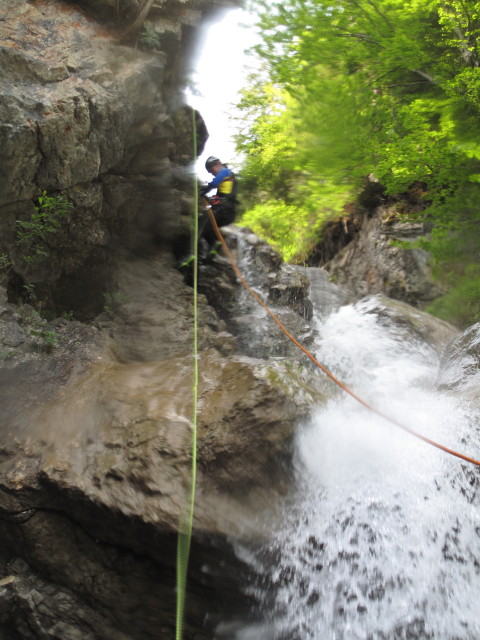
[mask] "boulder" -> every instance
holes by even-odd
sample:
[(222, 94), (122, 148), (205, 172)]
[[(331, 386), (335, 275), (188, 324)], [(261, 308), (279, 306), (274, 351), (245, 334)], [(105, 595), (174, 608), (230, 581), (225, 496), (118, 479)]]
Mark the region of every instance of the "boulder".
[[(176, 534), (180, 515), (187, 504), (191, 473), (192, 359), (188, 355), (144, 363), (115, 364), (105, 359), (94, 364), (82, 375), (49, 396), (37, 396), (37, 404), (28, 411), (7, 412), (1, 431), (0, 529), (3, 542), (0, 558), (11, 581), (0, 586), (0, 630), (12, 630), (27, 638), (48, 638), (54, 632), (65, 637), (145, 639), (174, 635), (175, 615), (174, 591)], [(202, 631), (204, 616), (241, 610), (246, 600), (240, 597), (238, 583), (243, 569), (227, 543), (234, 531), (237, 539), (263, 536), (253, 520), (260, 503), (269, 504), (287, 482), (294, 425), (320, 398), (313, 385), (284, 366), (237, 356), (222, 357), (215, 350), (200, 353), (200, 409), (198, 419), (198, 472), (190, 581), (187, 633), (196, 632), (199, 639), (213, 637), (209, 624)], [(203, 575), (205, 564), (216, 567), (214, 576)], [(15, 370), (9, 376), (20, 383)], [(48, 386), (36, 386), (45, 394)]]
[(339, 287), (330, 280), (328, 272), (324, 268), (318, 267), (304, 267), (299, 265), (295, 265), (295, 269), (306, 276), (310, 284), (309, 291), (309, 295), (315, 317), (322, 319), (326, 318), (333, 312), (339, 309), (343, 304), (347, 304), (350, 297), (347, 292)]
[(455, 390), (468, 391), (470, 395), (478, 397), (478, 393), (480, 386), (480, 323), (477, 323), (464, 331), (453, 340), (449, 344), (443, 356), (439, 373), (437, 380), (438, 387), (442, 390)]
[(378, 318), (378, 322), (392, 330), (398, 335), (403, 335), (406, 340), (413, 341), (430, 346), (438, 353), (442, 353), (448, 343), (458, 335), (458, 329), (448, 323), (399, 300), (391, 299), (384, 295), (380, 295), (366, 297), (356, 304), (363, 312), (373, 314)]
[(394, 205), (385, 205), (378, 206), (372, 211), (364, 214), (359, 223), (358, 214), (354, 234), (348, 243), (331, 259), (324, 265), (334, 282), (358, 297), (374, 294), (382, 293), (391, 298), (406, 302), (414, 306), (421, 307), (440, 295), (442, 290), (433, 282), (428, 253), (421, 249), (401, 246), (398, 242), (413, 241), (425, 235), (425, 230), (422, 224), (405, 221), (397, 212)]

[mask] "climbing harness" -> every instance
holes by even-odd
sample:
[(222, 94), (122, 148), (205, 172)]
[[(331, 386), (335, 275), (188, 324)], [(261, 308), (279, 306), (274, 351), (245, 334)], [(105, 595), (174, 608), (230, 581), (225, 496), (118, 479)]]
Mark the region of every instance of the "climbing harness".
[[(194, 194), (194, 200), (195, 204), (192, 260), (193, 272), (193, 376), (192, 395), (193, 399), (192, 420), (191, 467), (191, 473), (188, 502), (184, 513), (180, 513), (177, 546), (177, 578), (176, 601), (176, 640), (182, 640), (188, 566), (192, 534), (197, 470), (197, 426), (199, 369), (198, 364), (198, 238), (199, 234), (198, 215), (198, 184), (195, 179)], [(193, 147), (193, 157), (197, 158), (197, 143), (195, 110), (192, 109)]]
[(221, 203), (221, 199), (220, 196), (214, 195), (216, 196), (212, 196), (208, 199), (211, 206), (217, 206)]
[(320, 369), (335, 383), (358, 402), (372, 412), (393, 424), (397, 427), (420, 440), (449, 454), (480, 467), (480, 461), (453, 450), (423, 435), (404, 425), (371, 405), (361, 398), (345, 384), (337, 378), (323, 365), (302, 345), (298, 342), (294, 336), (290, 333), (273, 312), (264, 302), (261, 298), (248, 284), (243, 277), (226, 242), (220, 231), (214, 216), (212, 210), (208, 209), (209, 216), (215, 233), (222, 246), (237, 277), (241, 283), (246, 289), (267, 312), (273, 319), (285, 335)]

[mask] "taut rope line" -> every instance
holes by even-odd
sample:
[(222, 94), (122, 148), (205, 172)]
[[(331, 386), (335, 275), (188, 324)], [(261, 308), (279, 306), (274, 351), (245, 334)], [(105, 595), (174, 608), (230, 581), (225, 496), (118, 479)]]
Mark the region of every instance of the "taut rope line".
[[(191, 481), (188, 504), (185, 512), (180, 514), (177, 545), (177, 582), (176, 605), (176, 640), (182, 640), (185, 605), (187, 576), (193, 524), (197, 469), (197, 428), (199, 372), (198, 355), (198, 237), (199, 233), (198, 216), (198, 181), (194, 180), (194, 200), (195, 204), (194, 217), (193, 250), (194, 259), (193, 264), (193, 375), (192, 394), (193, 398), (192, 419), (192, 437), (191, 450), (192, 454), (191, 469)], [(193, 144), (193, 158), (197, 158), (196, 112), (192, 108)]]
[(302, 345), (297, 340), (286, 328), (272, 311), (248, 284), (245, 280), (238, 267), (233, 256), (220, 231), (211, 208), (207, 208), (210, 218), (215, 233), (222, 246), (237, 277), (242, 284), (246, 289), (268, 313), (287, 337), (320, 369), (335, 383), (362, 405), (374, 413), (416, 438), (451, 455), (480, 467), (480, 461), (451, 449), (423, 435), (404, 425), (371, 405), (360, 397), (346, 385), (336, 377), (323, 365)]

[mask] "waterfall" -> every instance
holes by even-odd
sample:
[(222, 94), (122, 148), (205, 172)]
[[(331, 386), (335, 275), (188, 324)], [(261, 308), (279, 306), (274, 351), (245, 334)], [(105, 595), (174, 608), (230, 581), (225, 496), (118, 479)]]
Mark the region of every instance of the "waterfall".
[[(217, 637), (241, 640), (350, 640), (428, 638), (474, 640), (480, 638), (480, 567), (479, 470), (409, 436), (341, 392), (334, 392), (329, 402), (317, 409), (308, 424), (299, 425), (295, 448), (295, 481), (292, 492), (270, 524), (271, 538), (260, 546), (239, 546), (237, 552), (263, 580), (247, 587), (263, 604), (251, 623), (238, 625), (220, 624)], [(352, 305), (344, 305), (324, 319), (317, 313), (316, 357), (366, 401), (393, 418), (431, 438), (471, 455), (480, 452), (479, 410), (465, 405), (454, 393), (435, 390), (440, 356), (433, 346), (393, 322), (374, 314), (371, 299)]]

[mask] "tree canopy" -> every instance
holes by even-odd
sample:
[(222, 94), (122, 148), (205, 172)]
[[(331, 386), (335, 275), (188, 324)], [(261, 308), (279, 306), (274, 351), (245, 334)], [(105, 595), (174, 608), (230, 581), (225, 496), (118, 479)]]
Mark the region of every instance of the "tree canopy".
[(444, 281), (466, 277), (480, 285), (480, 270), (472, 266), (477, 261), (480, 247), (478, 200), (480, 193), (480, 55), (477, 44), (480, 32), (480, 3), (470, 0), (334, 0), (324, 3), (314, 0), (285, 0), (281, 3), (252, 0), (253, 9), (258, 11), (262, 42), (256, 49), (264, 65), (245, 91), (239, 106), (245, 117), (244, 129), (237, 139), (239, 149), (247, 155), (242, 177), (252, 196), (243, 220), (275, 244), (287, 260), (304, 260), (318, 239), (325, 219), (343, 214), (345, 206), (355, 199), (370, 174), (392, 195), (407, 191), (414, 184), (420, 185), (425, 205), (423, 215), (432, 221), (433, 231), (423, 244), (431, 250)]

